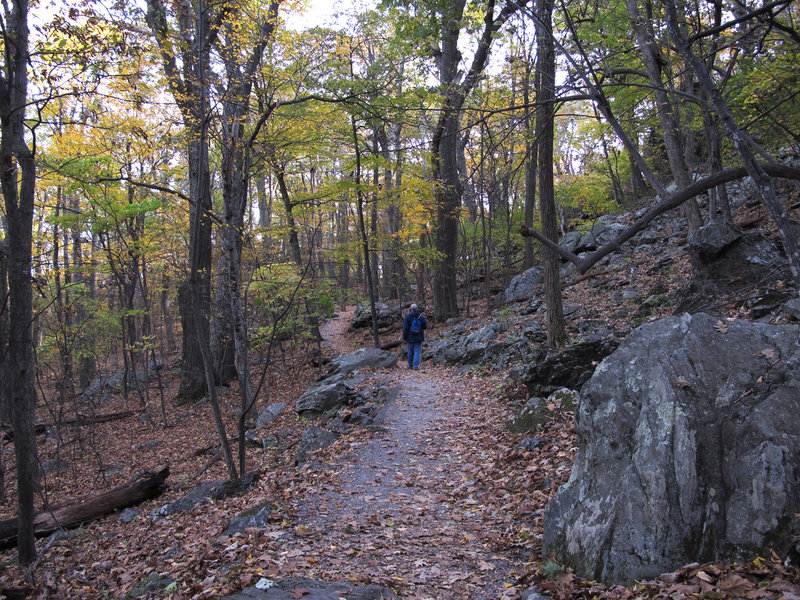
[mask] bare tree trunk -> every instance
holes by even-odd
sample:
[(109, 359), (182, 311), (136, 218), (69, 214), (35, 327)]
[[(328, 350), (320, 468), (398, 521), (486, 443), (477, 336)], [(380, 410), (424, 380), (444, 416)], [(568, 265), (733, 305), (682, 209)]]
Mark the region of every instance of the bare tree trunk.
[(371, 311), (373, 340), (375, 347), (380, 347), (378, 321), (377, 317), (376, 304), (375, 282), (372, 276), (372, 271), (370, 265), (370, 252), (364, 216), (363, 205), (363, 195), (361, 189), (361, 156), (358, 139), (358, 135), (355, 117), (351, 115), (351, 123), (356, 162), (355, 173), (356, 199), (358, 215), (358, 221), (363, 253), (365, 264), (365, 268)]
[[(651, 27), (652, 17), (652, 5), (649, 0), (645, 2), (648, 15), (646, 18), (640, 11), (636, 0), (625, 0), (632, 28), (636, 36), (639, 49), (651, 83), (671, 171), (679, 188), (687, 187), (691, 181), (685, 158), (684, 150), (686, 141), (681, 134), (683, 130), (678, 115), (678, 108), (671, 100), (666, 90), (662, 69), (663, 60), (660, 54), (655, 37)], [(703, 225), (697, 202), (693, 199), (683, 205), (682, 212), (687, 219), (690, 234)]]
[(303, 263), (298, 233), (293, 213), (294, 205), (291, 200), (285, 178), (285, 174), (283, 168), (274, 160), (272, 164), (279, 192), (284, 205), (289, 233), (289, 243), (292, 259), (299, 268)]
[[(170, 90), (181, 112), (188, 139), (187, 155), (190, 204), (190, 243), (197, 247), (190, 247), (189, 279), (182, 284), (178, 294), (183, 333), (179, 401), (186, 402), (200, 398), (206, 389), (205, 369), (200, 349), (209, 343), (195, 337), (199, 331), (209, 333), (210, 305), (210, 280), (212, 260), (211, 243), (212, 225), (211, 221), (212, 201), (207, 134), (209, 107), (207, 73), (211, 46), (218, 33), (219, 22), (212, 22), (213, 8), (203, 1), (177, 18), (179, 32), (174, 35), (167, 21), (167, 7), (159, 0), (147, 0), (146, 20), (158, 44), (162, 63)], [(201, 294), (196, 304), (191, 297), (193, 289)], [(185, 48), (180, 57), (174, 55), (177, 48)], [(172, 35), (182, 38), (179, 43)], [(196, 320), (206, 320), (198, 324)]]
[[(533, 228), (536, 200), (536, 188), (538, 157), (538, 144), (535, 138), (536, 124), (534, 117), (535, 113), (530, 109), (530, 89), (532, 83), (535, 89), (539, 89), (539, 68), (528, 59), (525, 66), (525, 78), (523, 84), (523, 100), (525, 108), (525, 116), (524, 120), (526, 141), (525, 176), (525, 190), (524, 221), (527, 228)], [(533, 268), (535, 259), (533, 238), (525, 237), (524, 269)], [(532, 69), (534, 77), (531, 83)]]
[[(554, 110), (555, 86), (555, 53), (552, 28), (553, 0), (541, 0), (538, 4), (538, 51), (537, 66), (540, 72), (538, 79), (540, 86), (536, 94), (538, 106), (537, 117), (538, 164), (539, 198), (543, 233), (550, 240), (557, 242), (558, 234), (553, 177)], [(559, 271), (559, 256), (549, 247), (542, 247), (544, 274), (543, 283), (546, 303), (548, 344), (554, 348), (564, 347), (567, 339), (562, 301)]]
[(24, 121), (28, 98), (27, 92), (29, 55), (28, 32), (28, 0), (16, 0), (10, 10), (6, 5), (0, 30), (5, 48), (0, 76), (0, 179), (8, 228), (7, 233), (8, 323), (15, 325), (7, 330), (6, 346), (0, 349), (0, 371), (4, 396), (13, 427), (18, 487), (18, 550), (19, 564), (27, 566), (36, 559), (34, 533), (34, 495), (38, 486), (38, 464), (34, 424), (36, 402), (35, 379), (35, 362), (33, 350), (33, 310), (31, 276), (31, 254), (36, 174), (34, 155), (26, 141), (27, 130)]
[[(0, 352), (4, 353), (7, 347), (9, 331), (8, 327), (9, 297), (7, 264), (8, 248), (5, 240), (0, 240)], [(0, 443), (0, 502), (4, 502), (6, 498), (6, 489), (5, 480), (6, 466), (2, 443)], [(8, 422), (9, 407), (5, 403), (5, 391), (0, 382), (0, 421)], [(1, 374), (4, 361), (3, 355), (0, 355), (0, 372)], [(7, 230), (4, 218), (2, 230)]]

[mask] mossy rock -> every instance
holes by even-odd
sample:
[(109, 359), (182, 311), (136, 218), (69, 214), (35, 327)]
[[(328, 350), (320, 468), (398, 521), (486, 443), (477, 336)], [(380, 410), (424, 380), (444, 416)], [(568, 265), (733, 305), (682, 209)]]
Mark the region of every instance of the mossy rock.
[(508, 426), (511, 431), (515, 433), (524, 433), (536, 430), (546, 423), (552, 416), (551, 412), (548, 408), (548, 403), (544, 398), (538, 397), (532, 397), (522, 406), (513, 418), (509, 421)]

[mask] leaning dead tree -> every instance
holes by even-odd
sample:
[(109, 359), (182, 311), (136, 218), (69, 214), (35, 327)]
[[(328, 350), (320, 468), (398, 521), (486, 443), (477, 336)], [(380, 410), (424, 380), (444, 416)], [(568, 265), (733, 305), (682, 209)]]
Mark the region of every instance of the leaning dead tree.
[[(585, 273), (607, 255), (620, 249), (622, 245), (642, 230), (657, 217), (665, 212), (678, 207), (686, 201), (699, 195), (716, 186), (748, 176), (746, 167), (736, 167), (715, 174), (697, 181), (672, 194), (668, 195), (625, 229), (614, 239), (600, 247), (582, 259), (557, 243), (552, 241), (535, 229), (523, 225), (520, 229), (520, 235), (533, 237), (543, 244), (551, 248), (560, 256), (575, 265), (580, 273)], [(777, 164), (764, 164), (760, 166), (766, 174), (773, 177), (800, 180), (800, 169)], [(796, 279), (799, 290), (800, 282)]]

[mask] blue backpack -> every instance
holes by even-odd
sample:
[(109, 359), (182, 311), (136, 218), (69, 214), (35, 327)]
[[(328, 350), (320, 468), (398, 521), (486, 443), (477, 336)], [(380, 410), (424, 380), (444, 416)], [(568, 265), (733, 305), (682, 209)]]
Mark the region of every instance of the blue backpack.
[(409, 334), (414, 335), (420, 334), (422, 330), (418, 314), (418, 316), (414, 317), (409, 328)]

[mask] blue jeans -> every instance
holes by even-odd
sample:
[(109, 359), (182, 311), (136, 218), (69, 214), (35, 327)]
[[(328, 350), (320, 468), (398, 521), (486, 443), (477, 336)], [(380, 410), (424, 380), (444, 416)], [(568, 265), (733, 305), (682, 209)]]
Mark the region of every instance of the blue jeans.
[(418, 368), (420, 363), (421, 355), (421, 350), (422, 342), (408, 342), (408, 364), (409, 368)]

